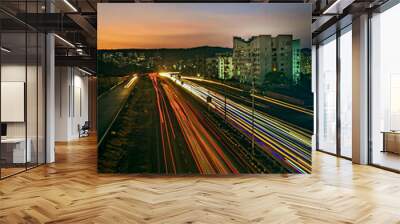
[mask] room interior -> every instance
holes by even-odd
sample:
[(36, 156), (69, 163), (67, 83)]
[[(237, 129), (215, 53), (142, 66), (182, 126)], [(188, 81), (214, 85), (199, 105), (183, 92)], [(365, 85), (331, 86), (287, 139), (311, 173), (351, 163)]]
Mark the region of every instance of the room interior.
[[(97, 3), (139, 2), (135, 1), (64, 0), (60, 1), (41, 0), (37, 1), (5, 0), (0, 3), (1, 129), (0, 164), (0, 222), (8, 223), (29, 222), (37, 223), (54, 222), (78, 223), (85, 222), (112, 223), (116, 222), (145, 223), (399, 223), (399, 208), (400, 168), (400, 105), (397, 97), (400, 93), (400, 71), (397, 65), (400, 33), (395, 27), (400, 19), (400, 4), (395, 0), (362, 1), (352, 0), (300, 0), (291, 2), (312, 4), (313, 67), (314, 119), (313, 152), (313, 169), (310, 175), (263, 175), (218, 178), (214, 177), (165, 177), (97, 174), (97, 145), (96, 132), (97, 116), (96, 55)], [(81, 137), (82, 125), (89, 124), (89, 137)], [(265, 2), (282, 2), (271, 0)]]

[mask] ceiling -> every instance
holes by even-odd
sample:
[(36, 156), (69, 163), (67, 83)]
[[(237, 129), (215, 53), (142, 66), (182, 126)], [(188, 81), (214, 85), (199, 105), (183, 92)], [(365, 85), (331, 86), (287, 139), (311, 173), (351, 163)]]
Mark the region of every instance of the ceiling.
[[(9, 38), (9, 45), (17, 49), (24, 44), (21, 39), (22, 35), (17, 33), (24, 32), (27, 28), (29, 31), (50, 32), (57, 33), (56, 44), (56, 62), (60, 65), (79, 65), (80, 61), (87, 66), (91, 64), (90, 69), (95, 70), (96, 64), (97, 12), (97, 3), (158, 2), (199, 2), (195, 0), (124, 0), (120, 1), (112, 0), (47, 0), (47, 6), (45, 0), (30, 1), (14, 0), (1, 0), (0, 5), (0, 20), (3, 33), (9, 33), (3, 38)], [(366, 8), (381, 4), (387, 0), (266, 0), (205, 0), (204, 2), (261, 2), (300, 3), (302, 2), (311, 3), (313, 7), (313, 37), (318, 35), (330, 26), (350, 12), (361, 11)], [(335, 10), (340, 11), (339, 14), (335, 14)], [(327, 9), (332, 10), (326, 14)]]

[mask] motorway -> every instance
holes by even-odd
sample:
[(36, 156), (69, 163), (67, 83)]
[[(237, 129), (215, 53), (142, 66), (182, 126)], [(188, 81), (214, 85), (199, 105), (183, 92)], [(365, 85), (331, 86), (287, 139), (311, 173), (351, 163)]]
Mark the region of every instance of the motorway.
[(251, 150), (251, 143), (247, 137), (222, 119), (211, 106), (204, 103), (195, 95), (178, 85), (172, 79), (155, 73), (147, 75), (140, 75), (133, 90), (115, 121), (110, 127), (104, 140), (99, 148), (99, 162), (98, 167), (101, 172), (152, 173), (167, 174), (188, 174), (192, 173), (209, 174), (266, 173), (287, 172), (293, 172), (288, 164), (281, 164), (276, 158), (266, 153), (257, 145)]
[[(157, 97), (157, 107), (159, 112), (161, 132), (161, 142), (164, 161), (164, 165), (166, 168), (166, 173), (177, 173), (176, 167), (180, 160), (175, 157), (179, 155), (176, 144), (183, 141), (176, 141), (176, 130), (181, 130), (179, 133), (183, 136), (186, 147), (186, 151), (190, 152), (190, 156), (193, 160), (200, 174), (218, 174), (239, 173), (225, 153), (224, 153), (220, 144), (213, 135), (208, 132), (202, 122), (202, 116), (189, 102), (171, 83), (158, 77), (158, 73), (150, 74)], [(178, 125), (173, 125), (173, 119)]]
[(251, 95), (247, 92), (241, 89), (224, 84), (216, 81), (184, 76), (182, 79), (191, 81), (213, 91), (223, 95), (232, 100), (238, 103), (248, 106), (252, 106), (252, 96), (254, 96), (255, 108), (260, 111), (264, 112), (284, 122), (288, 122), (293, 125), (308, 132), (311, 137), (313, 126), (313, 111), (309, 109), (302, 106), (269, 97), (253, 94), (255, 95)]
[(200, 99), (205, 103), (209, 102), (210, 107), (222, 117), (226, 118), (232, 125), (243, 133), (269, 155), (280, 161), (283, 166), (288, 166), (292, 172), (299, 173), (307, 173), (311, 172), (311, 145), (310, 132), (300, 127), (294, 125), (286, 121), (278, 119), (262, 111), (258, 110), (253, 111), (250, 107), (226, 98), (221, 94), (215, 92), (209, 88), (206, 88), (194, 82), (187, 80), (182, 81), (174, 78), (176, 77), (164, 73), (164, 77), (167, 77)]

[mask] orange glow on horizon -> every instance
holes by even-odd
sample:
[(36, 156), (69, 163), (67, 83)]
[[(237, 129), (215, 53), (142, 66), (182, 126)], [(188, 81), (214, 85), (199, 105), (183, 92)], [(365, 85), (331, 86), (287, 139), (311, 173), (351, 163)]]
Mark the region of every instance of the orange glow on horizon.
[[(135, 48), (139, 49), (170, 48), (187, 48), (203, 46), (215, 46), (232, 48), (232, 42), (233, 36), (240, 36), (246, 38), (254, 35), (267, 34), (273, 35), (294, 33), (294, 36), (310, 36), (310, 31), (304, 28), (309, 26), (309, 20), (311, 13), (307, 14), (307, 10), (300, 10), (296, 4), (289, 6), (285, 4), (264, 4), (255, 3), (251, 4), (237, 4), (223, 3), (219, 4), (183, 3), (168, 4), (152, 3), (138, 3), (134, 4), (124, 3), (98, 3), (98, 39), (97, 43), (98, 49), (118, 49)], [(293, 19), (297, 12), (299, 19)]]

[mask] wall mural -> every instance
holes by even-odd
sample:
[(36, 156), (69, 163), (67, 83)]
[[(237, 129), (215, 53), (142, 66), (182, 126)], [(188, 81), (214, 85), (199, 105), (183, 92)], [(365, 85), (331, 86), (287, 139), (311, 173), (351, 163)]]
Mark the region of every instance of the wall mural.
[(98, 3), (98, 171), (102, 173), (138, 173), (174, 175), (178, 174), (217, 174), (222, 175), (248, 173), (311, 173), (311, 138), (313, 131), (313, 98), (311, 90), (311, 4), (227, 3), (206, 4), (192, 3), (159, 4), (155, 3), (132, 4)]

